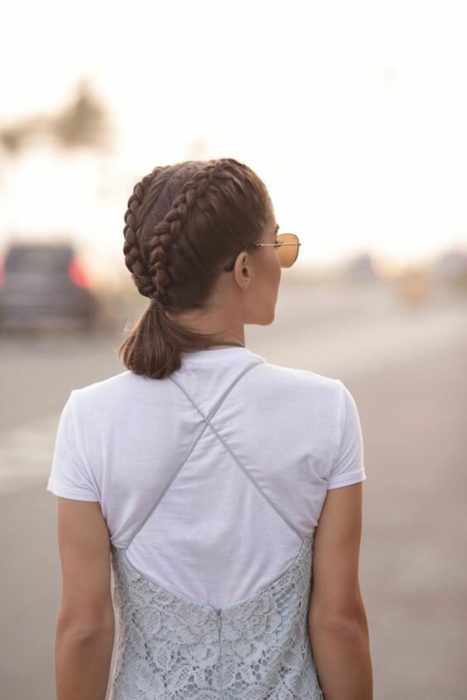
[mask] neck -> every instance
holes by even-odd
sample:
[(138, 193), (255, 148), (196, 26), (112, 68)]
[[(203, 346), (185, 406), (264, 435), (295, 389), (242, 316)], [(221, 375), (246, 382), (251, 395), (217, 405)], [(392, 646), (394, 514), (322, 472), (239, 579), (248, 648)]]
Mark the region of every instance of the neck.
[(246, 346), (242, 343), (238, 343), (225, 341), (224, 342), (220, 341), (218, 343), (214, 342), (213, 342), (209, 345), (216, 346), (233, 346), (244, 347)]

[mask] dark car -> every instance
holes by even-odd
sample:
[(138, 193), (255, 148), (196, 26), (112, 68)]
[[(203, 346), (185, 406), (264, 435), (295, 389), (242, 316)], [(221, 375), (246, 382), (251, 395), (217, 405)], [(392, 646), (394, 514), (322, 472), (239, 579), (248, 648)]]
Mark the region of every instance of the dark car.
[(84, 269), (72, 244), (66, 243), (35, 243), (18, 242), (10, 244), (4, 256), (0, 278), (0, 330), (73, 325), (87, 331), (94, 330), (98, 312), (98, 300), (92, 290)]

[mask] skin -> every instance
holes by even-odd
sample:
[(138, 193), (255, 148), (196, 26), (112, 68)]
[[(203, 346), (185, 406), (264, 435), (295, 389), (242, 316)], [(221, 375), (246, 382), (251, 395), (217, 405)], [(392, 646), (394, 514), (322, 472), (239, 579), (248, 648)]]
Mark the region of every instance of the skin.
[[(104, 700), (107, 686), (114, 640), (115, 626), (111, 589), (110, 535), (99, 503), (57, 497), (57, 517), (59, 548), (62, 572), (62, 593), (57, 621), (55, 647), (55, 667), (57, 700)], [(266, 325), (273, 321), (281, 274), (281, 268), (272, 245), (255, 250), (254, 254), (243, 250), (237, 257), (233, 271), (221, 273), (206, 310), (180, 314), (176, 317), (192, 328), (218, 334), (220, 340), (245, 344), (244, 325), (248, 323)], [(276, 239), (276, 220), (271, 206), (261, 242), (274, 243)], [(217, 345), (212, 350), (223, 346)]]
[[(166, 314), (190, 329), (206, 333), (217, 333), (220, 340), (245, 344), (244, 324), (268, 325), (273, 322), (281, 275), (281, 267), (273, 246), (266, 246), (255, 250), (253, 254), (249, 251), (243, 251), (237, 256), (233, 271), (220, 274), (209, 303), (205, 310), (193, 310), (177, 314)], [(276, 239), (276, 220), (272, 206), (269, 210), (268, 221), (260, 241), (266, 243), (274, 243)], [(219, 349), (220, 344), (209, 349)]]
[[(372, 675), (367, 621), (358, 579), (358, 564), (361, 534), (362, 508), (362, 483), (328, 491), (315, 533), (309, 620), (310, 640), (320, 683), (326, 700), (372, 700)], [(99, 503), (57, 497), (57, 516), (59, 547), (62, 570), (62, 594), (56, 628), (55, 663), (57, 700), (104, 700), (108, 683), (114, 639), (115, 625), (111, 589), (110, 535)], [(255, 250), (254, 254), (244, 251), (238, 255), (232, 271), (221, 274), (207, 309), (181, 314), (176, 317), (196, 330), (218, 334), (220, 340), (245, 344), (244, 325), (249, 324), (267, 325), (273, 322), (281, 275), (281, 268), (272, 245)], [(276, 222), (272, 206), (261, 242), (275, 243)]]
[(57, 497), (57, 514), (58, 536), (62, 575), (62, 593), (56, 628), (55, 647), (55, 675), (57, 700), (104, 700), (109, 675), (115, 628), (111, 589), (110, 541), (108, 529), (98, 502), (87, 502)]

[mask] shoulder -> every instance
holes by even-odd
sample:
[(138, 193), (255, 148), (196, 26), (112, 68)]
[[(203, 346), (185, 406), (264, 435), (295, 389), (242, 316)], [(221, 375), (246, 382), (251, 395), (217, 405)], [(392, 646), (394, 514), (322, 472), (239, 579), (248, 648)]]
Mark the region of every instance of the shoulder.
[(75, 420), (83, 425), (92, 433), (107, 428), (118, 429), (118, 426), (124, 424), (132, 418), (138, 420), (148, 412), (154, 405), (156, 396), (160, 405), (165, 405), (169, 399), (172, 383), (165, 380), (155, 380), (126, 370), (120, 373), (99, 381), (72, 390), (69, 399), (72, 403)]
[(301, 395), (306, 396), (313, 396), (320, 400), (327, 399), (331, 401), (338, 402), (342, 400), (342, 394), (346, 387), (340, 379), (328, 376), (309, 370), (289, 367), (268, 362), (265, 362), (257, 368), (255, 379), (264, 386), (269, 386), (273, 390), (279, 390), (282, 392), (289, 392), (293, 394), (297, 397)]
[(99, 381), (94, 382), (84, 386), (73, 389), (71, 394), (75, 402), (79, 405), (85, 404), (88, 405), (106, 403), (110, 400), (130, 392), (134, 392), (137, 387), (143, 385), (147, 378), (135, 374), (127, 370), (120, 373)]
[(91, 430), (100, 428), (119, 419), (120, 415), (139, 402), (136, 398), (145, 392), (144, 386), (146, 378), (129, 371), (125, 371), (115, 375), (72, 390), (69, 399), (73, 407), (73, 412), (75, 416), (75, 420), (86, 426)]

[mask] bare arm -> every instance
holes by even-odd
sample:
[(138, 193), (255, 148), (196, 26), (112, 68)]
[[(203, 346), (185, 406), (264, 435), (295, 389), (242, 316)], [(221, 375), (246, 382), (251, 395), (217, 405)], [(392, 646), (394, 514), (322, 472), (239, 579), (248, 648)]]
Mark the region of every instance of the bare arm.
[(56, 630), (55, 651), (55, 665), (57, 700), (105, 700), (114, 639), (114, 616), (110, 585), (110, 545), (107, 527), (102, 515), (99, 503), (80, 501), (58, 497), (58, 532), (62, 574), (62, 595)]
[(373, 694), (369, 636), (366, 615), (358, 580), (358, 568), (362, 518), (362, 482), (353, 485), (332, 489), (328, 491), (314, 538), (312, 585), (309, 612), (310, 643), (322, 689), (326, 700), (372, 700)]

